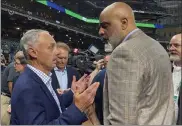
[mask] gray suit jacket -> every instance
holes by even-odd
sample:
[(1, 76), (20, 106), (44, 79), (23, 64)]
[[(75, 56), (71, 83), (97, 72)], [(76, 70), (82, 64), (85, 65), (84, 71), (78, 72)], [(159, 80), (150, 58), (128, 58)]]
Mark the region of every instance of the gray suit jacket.
[(108, 63), (103, 94), (104, 100), (104, 124), (113, 124), (118, 125), (116, 124), (124, 125), (122, 124), (153, 125), (169, 125), (174, 124), (174, 112), (173, 89), (172, 76), (170, 63), (168, 55), (164, 48), (156, 41), (148, 36), (140, 30), (138, 30), (130, 36), (127, 40), (116, 47), (113, 51), (111, 55), (110, 60)]

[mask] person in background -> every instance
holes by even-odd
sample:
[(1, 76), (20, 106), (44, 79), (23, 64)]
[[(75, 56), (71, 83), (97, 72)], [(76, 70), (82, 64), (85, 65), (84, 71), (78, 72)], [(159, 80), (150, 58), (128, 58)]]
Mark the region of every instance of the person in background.
[[(25, 58), (23, 54), (22, 56), (16, 57), (14, 60), (14, 65), (16, 72), (20, 73), (20, 74), (24, 71), (27, 64), (27, 60)], [(15, 76), (13, 79), (13, 83), (12, 90), (13, 90), (15, 83), (19, 76), (19, 75)], [(11, 113), (11, 105), (9, 105), (7, 111), (9, 113)]]
[(101, 13), (99, 18), (100, 22), (100, 26), (99, 33), (104, 39), (112, 45), (113, 49), (111, 56), (107, 65), (105, 82), (103, 91), (104, 119), (104, 125), (170, 125), (174, 124), (174, 107), (173, 92), (172, 75), (170, 67), (170, 62), (168, 54), (164, 48), (155, 40), (145, 34), (144, 32), (137, 28), (133, 11), (131, 7), (125, 3), (121, 2), (115, 2), (104, 9)]
[(105, 65), (104, 59), (99, 59), (101, 60), (95, 61), (92, 63), (95, 64), (96, 68), (91, 72), (93, 73), (90, 73), (90, 78), (89, 83), (91, 84), (95, 76), (103, 69), (104, 69), (104, 65)]
[(6, 60), (3, 54), (1, 54), (1, 73), (3, 73), (3, 72), (6, 67)]
[[(180, 98), (179, 100), (179, 95), (181, 99), (181, 97), (181, 94), (178, 93), (182, 93), (180, 90), (181, 88), (181, 76), (182, 56), (181, 52), (182, 44), (181, 46), (182, 40), (181, 38), (182, 34), (176, 34), (178, 35), (174, 35), (171, 40), (168, 47), (170, 59), (172, 63), (172, 73), (174, 89), (174, 94), (175, 110), (175, 118), (177, 122), (177, 124), (181, 125), (182, 123), (182, 110), (181, 106), (182, 106), (180, 103), (182, 103), (182, 102)], [(178, 103), (179, 101), (179, 105)], [(178, 118), (178, 122), (177, 120)]]
[(11, 64), (10, 59), (10, 48), (8, 44), (5, 44), (3, 48), (3, 53), (7, 62), (6, 63), (7, 66), (10, 62)]
[(109, 54), (105, 56), (104, 61), (104, 68), (103, 66), (99, 73), (95, 76), (92, 82), (92, 83), (97, 82), (101, 83), (100, 84), (98, 89), (96, 93), (95, 102), (95, 111), (99, 121), (100, 121), (101, 126), (102, 125), (104, 124), (103, 121), (103, 92), (104, 82), (106, 71), (107, 64), (109, 60), (110, 56), (110, 54)]
[(77, 81), (78, 80), (80, 79), (80, 76), (77, 70), (69, 66), (67, 66), (68, 60), (68, 58), (70, 50), (69, 46), (66, 44), (61, 42), (57, 42), (56, 44), (57, 52), (57, 58), (56, 67), (51, 71), (52, 73), (52, 85), (53, 89), (58, 91), (60, 93), (63, 91), (68, 89), (71, 88), (72, 81), (73, 77), (74, 76), (75, 76)]
[(27, 61), (25, 57), (23, 56), (25, 55), (17, 57), (14, 59), (14, 65), (16, 72), (20, 73), (19, 75), (13, 78), (13, 87), (14, 89), (14, 85), (16, 81), (21, 73), (23, 73), (25, 69), (28, 62)]
[[(18, 76), (19, 73), (16, 72), (14, 66), (14, 62), (13, 62), (9, 64), (5, 69), (2, 75), (1, 80), (2, 78), (1, 83), (1, 124), (4, 125), (9, 125), (10, 117), (9, 113), (7, 113), (7, 110), (10, 102), (12, 90), (13, 82), (13, 78), (17, 76)], [(18, 57), (23, 56), (23, 52), (22, 51), (18, 51), (15, 55), (14, 59), (15, 57), (15, 60), (17, 56)]]
[[(97, 116), (95, 109), (95, 102), (90, 106), (89, 107), (87, 110), (88, 119), (89, 119), (88, 121), (83, 124), (86, 125), (100, 125), (100, 122)], [(92, 62), (94, 63), (96, 67), (95, 68), (89, 76), (90, 76), (89, 83), (87, 84), (91, 85), (94, 78), (103, 68), (104, 70), (104, 59), (101, 59), (97, 61)]]
[[(89, 85), (93, 83), (93, 82), (94, 77), (99, 73), (101, 72), (99, 71), (104, 71), (105, 67), (105, 64), (107, 64), (108, 60), (107, 56), (108, 57), (107, 55), (104, 59), (101, 59), (97, 61), (92, 62), (96, 65), (96, 67), (93, 71), (89, 76), (90, 78), (88, 83)], [(88, 121), (84, 122), (83, 125), (100, 125), (100, 123), (97, 117), (95, 110), (95, 104), (92, 105), (88, 107), (90, 108), (87, 109), (87, 113)], [(62, 95), (63, 94), (69, 91), (71, 89), (64, 89), (66, 90), (58, 89), (57, 90), (58, 94)], [(101, 95), (97, 93), (97, 94), (97, 96), (95, 97), (100, 97), (99, 95)], [(100, 81), (98, 81), (100, 84), (102, 84)], [(99, 99), (97, 98), (98, 100), (102, 100), (103, 99)], [(99, 84), (99, 86), (99, 88), (98, 88), (99, 90), (100, 86)], [(95, 81), (94, 82), (98, 82), (97, 81)], [(97, 89), (97, 91), (98, 93), (98, 91)], [(96, 100), (96, 98), (95, 99)]]
[(14, 59), (13, 60), (14, 56), (15, 48), (12, 44), (10, 47), (9, 58), (11, 63)]

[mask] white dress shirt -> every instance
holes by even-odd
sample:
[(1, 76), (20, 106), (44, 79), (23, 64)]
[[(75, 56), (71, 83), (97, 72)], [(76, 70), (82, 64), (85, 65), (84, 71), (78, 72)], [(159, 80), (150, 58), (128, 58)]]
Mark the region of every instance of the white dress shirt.
[(39, 76), (46, 86), (52, 95), (56, 102), (59, 109), (60, 113), (62, 113), (62, 110), (61, 109), (59, 100), (54, 90), (53, 90), (51, 82), (52, 82), (52, 78), (51, 77), (52, 73), (51, 72), (47, 75), (41, 71), (30, 65), (27, 65), (28, 69), (29, 68), (35, 73)]
[(173, 79), (174, 91), (174, 95), (175, 109), (175, 118), (177, 122), (178, 112), (178, 101), (180, 88), (181, 84), (180, 86), (181, 78), (181, 67), (177, 66), (173, 64), (173, 74), (172, 75)]

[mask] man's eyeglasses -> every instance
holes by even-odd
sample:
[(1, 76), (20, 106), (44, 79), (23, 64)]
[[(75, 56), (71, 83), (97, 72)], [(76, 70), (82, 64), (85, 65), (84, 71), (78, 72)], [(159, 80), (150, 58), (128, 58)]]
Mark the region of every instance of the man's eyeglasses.
[(172, 46), (175, 48), (179, 48), (180, 47), (181, 49), (181, 45), (176, 43), (172, 44), (168, 44), (167, 47), (168, 51)]
[(15, 62), (15, 65), (20, 65), (22, 63), (19, 63)]

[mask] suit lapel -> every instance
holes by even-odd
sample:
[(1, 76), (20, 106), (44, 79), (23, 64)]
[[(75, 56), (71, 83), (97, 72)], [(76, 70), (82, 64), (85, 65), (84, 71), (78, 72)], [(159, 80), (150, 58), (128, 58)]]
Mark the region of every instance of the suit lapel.
[(30, 69), (27, 67), (26, 67), (25, 71), (28, 71), (30, 74), (30, 78), (31, 76), (34, 80), (35, 81), (39, 84), (40, 84), (40, 86), (43, 91), (47, 96), (53, 104), (57, 106), (56, 102), (51, 93), (47, 87), (44, 83), (39, 76)]
[(60, 102), (60, 104), (62, 112), (64, 112), (66, 110), (63, 102), (64, 102), (64, 101), (60, 95), (60, 93), (59, 95), (57, 91), (55, 92)]
[(41, 84), (41, 87), (44, 92), (54, 105), (57, 106), (58, 110), (59, 109), (56, 102), (54, 98), (47, 87), (46, 88), (45, 84), (43, 84), (45, 85)]
[(54, 69), (50, 72), (52, 72), (52, 85), (54, 90), (57, 90), (55, 89), (60, 88), (60, 86), (55, 72)]
[(67, 78), (68, 82), (68, 88), (71, 88), (71, 85), (72, 81), (71, 83), (72, 79), (72, 74), (68, 66), (67, 68), (66, 66), (67, 74), (68, 80)]

